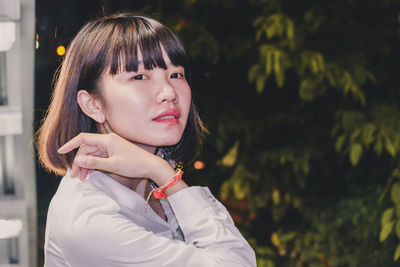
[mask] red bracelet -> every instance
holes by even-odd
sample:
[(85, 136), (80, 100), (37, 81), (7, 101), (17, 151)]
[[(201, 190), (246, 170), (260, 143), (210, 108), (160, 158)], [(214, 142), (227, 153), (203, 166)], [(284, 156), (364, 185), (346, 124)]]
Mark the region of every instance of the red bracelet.
[(149, 194), (146, 201), (146, 208), (152, 194), (156, 199), (165, 198), (167, 197), (165, 193), (165, 192), (168, 188), (173, 186), (177, 184), (182, 178), (182, 176), (184, 172), (179, 168), (178, 168), (173, 178), (167, 183), (160, 187), (153, 189)]
[(160, 187), (153, 190), (153, 194), (154, 198), (158, 199), (167, 197), (165, 193), (166, 189), (178, 183), (181, 179), (184, 172), (180, 169), (177, 169), (175, 175), (171, 180), (170, 182)]

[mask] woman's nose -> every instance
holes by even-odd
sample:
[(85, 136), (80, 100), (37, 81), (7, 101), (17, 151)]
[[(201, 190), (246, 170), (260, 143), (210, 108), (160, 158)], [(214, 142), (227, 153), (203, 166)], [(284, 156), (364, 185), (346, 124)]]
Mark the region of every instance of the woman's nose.
[(158, 102), (166, 102), (164, 101), (172, 102), (176, 102), (178, 97), (177, 98), (177, 93), (175, 88), (174, 87), (170, 82), (168, 79), (167, 79), (160, 81), (160, 82), (158, 86), (159, 87), (158, 94), (157, 99), (158, 97)]

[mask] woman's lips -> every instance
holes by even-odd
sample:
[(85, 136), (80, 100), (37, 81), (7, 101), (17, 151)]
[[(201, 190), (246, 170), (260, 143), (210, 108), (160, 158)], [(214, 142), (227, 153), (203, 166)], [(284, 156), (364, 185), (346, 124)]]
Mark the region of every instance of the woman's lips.
[(180, 116), (180, 112), (178, 110), (174, 109), (170, 109), (162, 112), (156, 117), (153, 120), (153, 121), (161, 123), (165, 123), (173, 125), (173, 124), (177, 124), (179, 121)]

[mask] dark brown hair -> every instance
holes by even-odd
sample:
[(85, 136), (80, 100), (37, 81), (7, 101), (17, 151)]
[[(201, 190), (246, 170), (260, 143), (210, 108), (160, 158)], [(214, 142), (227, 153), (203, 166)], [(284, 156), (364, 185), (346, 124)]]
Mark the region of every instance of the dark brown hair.
[[(109, 68), (111, 74), (116, 74), (122, 71), (137, 71), (138, 65), (137, 52), (140, 48), (145, 69), (151, 69), (156, 67), (167, 68), (162, 55), (161, 45), (164, 48), (173, 65), (184, 67), (187, 78), (190, 74), (187, 58), (182, 44), (172, 31), (162, 24), (152, 19), (127, 13), (119, 13), (97, 19), (86, 24), (78, 33), (72, 41), (63, 60), (60, 71), (56, 76), (56, 82), (50, 105), (43, 123), (37, 134), (37, 144), (39, 160), (46, 169), (60, 175), (64, 175), (67, 168), (71, 168), (76, 151), (63, 155), (57, 153), (57, 149), (81, 132), (97, 132), (96, 122), (83, 113), (77, 103), (77, 92), (83, 89), (94, 95), (100, 95), (97, 84), (103, 72)], [(197, 153), (201, 133), (205, 130), (192, 100), (187, 124), (181, 139), (175, 146), (167, 147), (171, 152), (171, 156), (174, 160), (187, 162), (193, 160)]]

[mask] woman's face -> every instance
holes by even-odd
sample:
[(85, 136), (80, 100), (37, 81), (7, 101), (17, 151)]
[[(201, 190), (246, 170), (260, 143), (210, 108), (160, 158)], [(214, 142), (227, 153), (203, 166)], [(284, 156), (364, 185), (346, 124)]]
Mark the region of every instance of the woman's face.
[[(108, 70), (101, 76), (99, 85), (101, 94), (106, 122), (111, 131), (153, 153), (157, 146), (165, 146), (174, 145), (179, 142), (186, 126), (191, 100), (191, 90), (185, 78), (184, 68), (180, 66), (174, 66), (163, 49), (162, 49), (164, 60), (167, 66), (166, 70), (159, 68), (154, 68), (151, 70), (145, 70), (143, 63), (139, 64), (137, 72), (121, 72), (115, 75), (111, 75)], [(142, 55), (138, 50), (138, 60), (142, 63)]]

